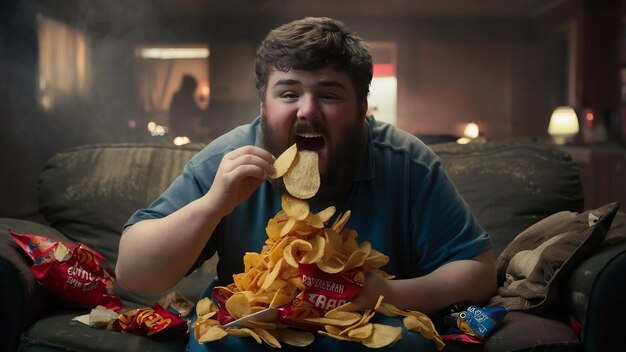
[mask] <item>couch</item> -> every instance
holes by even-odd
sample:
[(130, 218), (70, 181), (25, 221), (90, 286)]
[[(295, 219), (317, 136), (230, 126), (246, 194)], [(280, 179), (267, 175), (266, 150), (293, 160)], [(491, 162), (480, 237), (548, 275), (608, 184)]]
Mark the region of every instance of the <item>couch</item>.
[[(0, 218), (0, 271), (2, 286), (0, 301), (2, 313), (0, 335), (1, 351), (183, 351), (187, 341), (181, 336), (147, 337), (92, 328), (71, 319), (76, 316), (88, 313), (89, 309), (75, 307), (53, 297), (35, 281), (29, 269), (30, 262), (9, 236), (9, 229), (19, 233), (39, 234), (74, 243), (83, 241), (106, 257), (105, 265), (114, 269), (121, 227), (135, 210), (148, 204), (179, 174), (186, 163), (203, 145), (174, 146), (138, 144), (99, 144), (78, 147), (58, 153), (48, 161), (40, 175), (39, 192), (39, 210), (44, 220), (38, 222), (22, 219)], [(445, 351), (615, 351), (626, 345), (622, 338), (626, 308), (620, 297), (626, 297), (626, 243), (620, 239), (626, 231), (623, 226), (608, 220), (602, 223), (604, 234), (575, 261), (570, 260), (567, 270), (557, 267), (558, 284), (551, 287), (549, 304), (539, 309), (510, 310), (501, 326), (483, 345), (449, 342)], [(492, 237), (496, 257), (505, 251), (516, 237), (534, 224), (557, 213), (583, 214), (583, 199), (578, 168), (567, 154), (555, 147), (536, 143), (508, 143), (489, 142), (464, 145), (451, 143), (435, 144), (430, 147), (440, 156), (448, 173), (482, 225)], [(195, 301), (208, 282), (215, 276), (215, 257), (171, 289)], [(147, 295), (130, 293), (116, 287), (115, 294), (124, 301), (126, 309), (150, 306), (168, 292)], [(623, 220), (623, 213), (615, 214), (616, 204), (612, 216)]]

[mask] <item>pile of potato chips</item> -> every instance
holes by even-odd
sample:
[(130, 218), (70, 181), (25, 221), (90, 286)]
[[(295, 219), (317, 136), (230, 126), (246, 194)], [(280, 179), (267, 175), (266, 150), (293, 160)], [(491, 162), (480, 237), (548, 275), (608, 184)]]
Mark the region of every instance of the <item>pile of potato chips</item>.
[[(259, 343), (264, 342), (273, 347), (280, 348), (282, 343), (297, 346), (307, 346), (315, 340), (311, 332), (291, 328), (283, 324), (286, 320), (268, 322), (249, 320), (243, 323), (241, 328), (224, 328), (220, 323), (220, 308), (225, 309), (229, 317), (221, 322), (241, 318), (268, 308), (289, 308), (292, 326), (314, 329), (320, 334), (343, 340), (358, 342), (370, 348), (377, 348), (389, 345), (401, 338), (402, 328), (369, 322), (376, 312), (389, 316), (403, 315), (406, 328), (435, 341), (439, 349), (443, 348), (443, 343), (429, 318), (422, 313), (402, 311), (391, 305), (382, 302), (382, 295), (374, 310), (368, 310), (362, 313), (347, 311), (351, 308), (348, 300), (353, 298), (358, 292), (345, 296), (345, 300), (329, 304), (330, 300), (324, 300), (322, 306), (308, 302), (304, 294), (307, 289), (300, 268), (313, 265), (324, 273), (340, 276), (350, 273), (349, 280), (358, 286), (364, 284), (364, 271), (377, 271), (388, 279), (393, 277), (379, 269), (390, 261), (388, 257), (372, 248), (370, 242), (357, 243), (357, 232), (344, 227), (350, 216), (350, 212), (339, 215), (330, 227), (324, 226), (335, 213), (335, 208), (331, 206), (317, 213), (311, 212), (307, 199), (315, 195), (320, 185), (317, 153), (309, 151), (298, 151), (295, 144), (280, 155), (274, 164), (276, 171), (272, 178), (283, 177), (286, 188), (291, 195), (283, 195), (281, 199), (282, 210), (269, 220), (266, 229), (267, 239), (260, 253), (249, 252), (243, 256), (244, 272), (233, 275), (233, 283), (216, 289), (223, 300), (218, 308), (209, 297), (199, 301), (196, 307), (198, 319), (193, 325), (195, 338), (201, 343), (219, 340), (228, 335), (253, 338)], [(337, 292), (345, 295), (343, 288)]]

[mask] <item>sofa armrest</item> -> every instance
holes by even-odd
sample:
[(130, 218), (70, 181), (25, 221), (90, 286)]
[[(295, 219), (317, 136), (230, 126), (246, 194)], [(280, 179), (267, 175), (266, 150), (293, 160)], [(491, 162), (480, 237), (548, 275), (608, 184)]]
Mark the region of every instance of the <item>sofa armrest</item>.
[(624, 305), (624, 297), (626, 297), (626, 281), (624, 277), (626, 273), (626, 242), (609, 245), (604, 245), (597, 251), (578, 266), (569, 277), (565, 289), (564, 295), (566, 307), (576, 320), (582, 324), (581, 340), (585, 347), (584, 351), (603, 351), (620, 350), (624, 343), (623, 330), (623, 324), (615, 324), (611, 322), (620, 321), (626, 314), (626, 305)]
[(63, 235), (51, 227), (30, 221), (7, 218), (0, 218), (0, 281), (3, 287), (0, 291), (0, 311), (5, 319), (12, 322), (7, 329), (0, 329), (0, 340), (8, 346), (10, 352), (17, 347), (20, 333), (40, 318), (53, 304), (54, 300), (44, 288), (37, 283), (30, 269), (31, 261), (10, 235), (9, 230), (19, 233), (38, 234), (57, 239), (67, 241)]

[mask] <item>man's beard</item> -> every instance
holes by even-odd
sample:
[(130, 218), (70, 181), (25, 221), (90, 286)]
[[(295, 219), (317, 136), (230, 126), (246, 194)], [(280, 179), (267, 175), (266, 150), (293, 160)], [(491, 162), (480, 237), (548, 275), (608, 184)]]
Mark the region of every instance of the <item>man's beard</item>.
[[(328, 159), (325, 171), (320, 174), (321, 182), (319, 190), (313, 198), (307, 200), (312, 208), (320, 210), (328, 206), (337, 206), (347, 195), (360, 170), (366, 139), (363, 119), (358, 119), (354, 126), (346, 128), (338, 138), (339, 144), (331, 150), (329, 145), (324, 146), (328, 149)], [(261, 115), (262, 141), (264, 148), (277, 157), (291, 145), (295, 142), (295, 134), (302, 130), (313, 131), (327, 135), (323, 127), (314, 122), (304, 121), (296, 122), (289, 134), (289, 140), (285, 146), (277, 141), (267, 123), (266, 117)], [(282, 177), (271, 181), (275, 190), (282, 194), (287, 192)]]

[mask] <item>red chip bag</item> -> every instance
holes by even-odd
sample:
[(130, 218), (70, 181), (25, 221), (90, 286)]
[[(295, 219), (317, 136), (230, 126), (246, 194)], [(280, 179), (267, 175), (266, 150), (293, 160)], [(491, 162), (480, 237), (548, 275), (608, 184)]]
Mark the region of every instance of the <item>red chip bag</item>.
[(75, 245), (58, 241), (41, 235), (31, 234), (20, 234), (10, 231), (11, 236), (33, 261), (31, 270), (37, 280), (53, 294), (62, 299), (80, 306), (92, 308), (101, 305), (113, 310), (118, 311), (122, 309), (123, 305), (120, 299), (111, 294), (114, 280), (112, 272), (104, 268), (99, 263), (105, 260), (102, 255), (96, 251), (81, 243)]
[[(327, 312), (346, 303), (355, 297), (361, 292), (364, 281), (364, 271), (361, 266), (341, 273), (330, 274), (321, 270), (314, 264), (300, 264), (298, 268), (305, 288), (292, 300), (291, 304), (278, 309), (279, 313), (279, 322), (284, 325), (297, 328), (316, 331), (324, 328), (317, 324), (305, 322), (305, 318), (323, 317)], [(217, 286), (212, 289), (211, 297), (218, 307), (217, 319), (222, 326), (234, 320), (225, 307), (227, 301), (234, 293), (229, 287)]]
[(325, 272), (321, 270), (314, 264), (300, 264), (299, 269), (305, 289), (293, 300), (291, 304), (279, 309), (279, 319), (282, 324), (303, 329), (312, 330), (319, 330), (321, 326), (301, 321), (305, 318), (318, 317), (324, 316), (326, 312), (346, 303), (355, 297), (361, 292), (364, 280), (364, 272), (362, 268), (358, 267), (341, 273), (331, 274)]
[(133, 334), (151, 336), (150, 335), (181, 332), (185, 334), (188, 332), (188, 322), (176, 314), (162, 307), (157, 302), (149, 308), (141, 308), (132, 310), (122, 314), (114, 321), (110, 329), (116, 331), (122, 331)]

